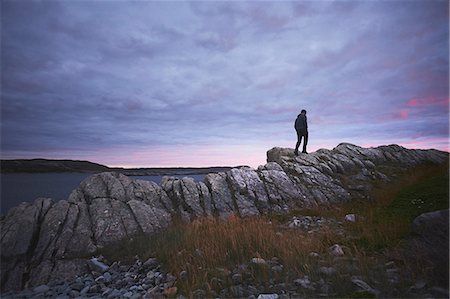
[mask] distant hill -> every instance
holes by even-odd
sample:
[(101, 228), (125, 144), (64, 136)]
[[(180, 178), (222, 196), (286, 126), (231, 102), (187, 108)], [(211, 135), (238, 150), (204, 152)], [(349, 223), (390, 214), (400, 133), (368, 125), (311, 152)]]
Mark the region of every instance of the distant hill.
[(157, 175), (184, 175), (213, 173), (230, 170), (233, 167), (213, 167), (191, 168), (182, 167), (174, 168), (111, 168), (107, 166), (87, 161), (69, 160), (32, 159), (21, 159), (19, 160), (0, 160), (1, 165), (0, 172), (3, 173), (39, 173), (62, 172), (71, 172), (94, 173), (112, 171), (121, 173), (125, 175), (132, 176)]
[(59, 172), (97, 172), (110, 171), (109, 167), (99, 164), (87, 161), (67, 160), (60, 160), (38, 159), (23, 159), (19, 160), (1, 160), (0, 162), (1, 168), (0, 169), (1, 173), (36, 173)]

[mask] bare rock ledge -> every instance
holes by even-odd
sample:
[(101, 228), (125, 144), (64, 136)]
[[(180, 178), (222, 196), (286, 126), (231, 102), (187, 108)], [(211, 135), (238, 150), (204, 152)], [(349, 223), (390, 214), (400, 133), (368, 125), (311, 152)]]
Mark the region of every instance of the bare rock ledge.
[(90, 176), (73, 191), (67, 200), (56, 201), (46, 198), (40, 198), (31, 203), (23, 203), (12, 209), (1, 220), (1, 290), (17, 290), (45, 284), (49, 282), (72, 279), (87, 269), (86, 257), (98, 248), (138, 234), (152, 234), (168, 227), (174, 217), (180, 217), (186, 221), (202, 216), (226, 217), (233, 214), (243, 217), (271, 213), (286, 213), (294, 209), (347, 201), (357, 197), (369, 200), (368, 193), (376, 181), (389, 181), (392, 170), (405, 169), (424, 163), (448, 163), (449, 153), (435, 150), (410, 150), (397, 145), (382, 146), (375, 148), (364, 148), (343, 142), (332, 150), (321, 149), (313, 153), (294, 156), (293, 149), (275, 147), (267, 152), (267, 164), (254, 169), (246, 167), (234, 168), (227, 172), (207, 174), (203, 182), (196, 182), (190, 178), (163, 177), (161, 185), (151, 182), (131, 179), (119, 173), (106, 172)]

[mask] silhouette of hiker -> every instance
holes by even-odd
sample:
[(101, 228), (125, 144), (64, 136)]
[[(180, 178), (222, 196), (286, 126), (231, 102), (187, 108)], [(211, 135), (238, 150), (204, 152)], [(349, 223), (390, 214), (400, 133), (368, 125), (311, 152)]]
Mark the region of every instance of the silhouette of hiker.
[(294, 153), (297, 157), (298, 155), (298, 149), (300, 145), (303, 136), (304, 138), (303, 149), (302, 153), (303, 153), (307, 154), (306, 149), (306, 148), (308, 141), (308, 128), (307, 123), (306, 110), (301, 110), (301, 112), (297, 117), (295, 123), (295, 127), (297, 134), (297, 141)]

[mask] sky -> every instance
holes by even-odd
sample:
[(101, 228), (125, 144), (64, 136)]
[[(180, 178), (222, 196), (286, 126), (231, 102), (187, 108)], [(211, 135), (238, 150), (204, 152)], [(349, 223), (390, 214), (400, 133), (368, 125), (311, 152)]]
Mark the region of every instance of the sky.
[(88, 160), (110, 166), (133, 167), (188, 167), (248, 165), (254, 167), (265, 164), (267, 151), (273, 147), (294, 147), (297, 140), (293, 122), (302, 108), (307, 110), (309, 133), (308, 152), (322, 148), (332, 149), (343, 141), (366, 147), (393, 144), (414, 148), (449, 150), (449, 1), (307, 1), (284, 2), (229, 1), (225, 2), (93, 1), (3, 1), (1, 6), (1, 159), (36, 158)]

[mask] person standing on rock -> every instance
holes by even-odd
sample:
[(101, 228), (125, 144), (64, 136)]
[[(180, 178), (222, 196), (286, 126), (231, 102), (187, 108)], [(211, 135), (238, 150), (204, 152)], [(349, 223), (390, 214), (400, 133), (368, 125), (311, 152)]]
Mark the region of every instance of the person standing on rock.
[(297, 134), (297, 141), (294, 153), (297, 157), (298, 155), (298, 149), (302, 140), (302, 136), (303, 138), (304, 136), (303, 149), (302, 153), (308, 153), (306, 152), (306, 148), (308, 141), (308, 128), (307, 123), (306, 110), (303, 109), (299, 115), (297, 117), (295, 123), (295, 127)]

